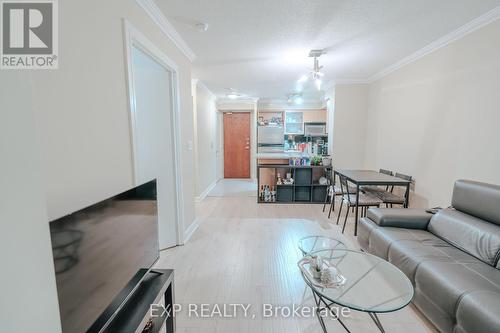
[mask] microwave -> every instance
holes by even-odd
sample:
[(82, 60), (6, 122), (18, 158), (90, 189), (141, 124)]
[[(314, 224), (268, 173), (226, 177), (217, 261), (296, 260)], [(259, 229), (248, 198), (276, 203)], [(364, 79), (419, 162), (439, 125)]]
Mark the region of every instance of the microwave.
[(304, 126), (304, 135), (307, 136), (327, 136), (327, 134), (326, 123), (305, 123)]

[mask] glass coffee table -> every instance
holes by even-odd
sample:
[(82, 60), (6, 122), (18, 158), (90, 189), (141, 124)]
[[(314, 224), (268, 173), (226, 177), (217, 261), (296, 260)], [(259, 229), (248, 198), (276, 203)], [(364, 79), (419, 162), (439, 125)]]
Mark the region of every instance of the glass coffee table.
[(304, 256), (318, 251), (325, 250), (329, 250), (346, 249), (347, 247), (342, 241), (332, 238), (324, 236), (310, 236), (299, 239), (298, 246)]
[[(333, 251), (327, 249), (309, 253), (313, 256), (320, 256), (323, 260), (336, 267), (345, 279), (344, 284), (338, 287), (319, 287), (317, 281), (311, 281), (311, 276), (301, 271), (304, 281), (311, 289), (315, 300), (317, 316), (324, 333), (327, 331), (321, 311), (328, 311), (333, 314), (332, 307), (337, 306), (346, 307), (354, 310), (368, 313), (380, 331), (385, 332), (377, 314), (393, 312), (403, 308), (409, 304), (414, 294), (414, 289), (409, 279), (397, 267), (382, 259), (367, 253), (345, 249), (338, 249)], [(298, 264), (304, 269), (309, 269), (308, 257), (304, 257)], [(333, 315), (348, 333), (350, 332), (339, 316)]]

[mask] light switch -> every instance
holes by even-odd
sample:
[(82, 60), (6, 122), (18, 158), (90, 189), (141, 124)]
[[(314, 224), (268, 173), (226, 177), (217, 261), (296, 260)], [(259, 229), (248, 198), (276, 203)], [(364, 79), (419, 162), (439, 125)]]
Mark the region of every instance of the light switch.
[(192, 140), (188, 140), (187, 143), (187, 149), (190, 151), (194, 150), (193, 149), (193, 142)]

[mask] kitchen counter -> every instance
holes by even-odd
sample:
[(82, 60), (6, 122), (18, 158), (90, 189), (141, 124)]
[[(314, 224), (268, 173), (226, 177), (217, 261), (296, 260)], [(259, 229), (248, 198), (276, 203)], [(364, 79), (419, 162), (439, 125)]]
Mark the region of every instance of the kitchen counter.
[(258, 153), (256, 154), (256, 158), (261, 159), (286, 159), (296, 157), (310, 157), (310, 155), (306, 153), (288, 151), (290, 152), (270, 153)]

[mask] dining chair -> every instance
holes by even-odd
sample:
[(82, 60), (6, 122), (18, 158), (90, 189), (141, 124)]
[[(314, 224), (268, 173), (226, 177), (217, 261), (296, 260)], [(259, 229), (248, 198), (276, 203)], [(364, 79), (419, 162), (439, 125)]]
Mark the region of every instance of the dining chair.
[[(344, 233), (348, 216), (349, 214), (350, 208), (356, 208), (356, 194), (349, 193), (348, 189), (349, 187), (348, 182), (346, 177), (339, 175), (340, 182), (340, 186), (342, 193), (342, 197), (341, 204), (337, 218), (337, 223), (338, 226), (342, 210), (344, 203), (346, 206), (346, 213), (342, 230), (342, 233)], [(378, 207), (382, 204), (382, 200), (374, 196), (360, 191), (358, 198), (358, 208), (362, 208), (361, 217), (366, 216), (366, 212), (369, 207)], [(355, 221), (356, 225), (359, 221)]]
[[(392, 187), (388, 186), (383, 187), (379, 186), (363, 186), (362, 189), (363, 191), (368, 192), (372, 191), (373, 192), (377, 192), (390, 191)], [(393, 176), (393, 172), (389, 170), (383, 169), (379, 169), (379, 173), (391, 176)]]
[[(404, 190), (406, 190), (406, 186), (392, 186), (391, 190), (390, 191), (382, 192), (373, 192), (372, 194), (376, 195), (379, 199), (383, 201), (383, 203), (392, 208), (394, 204), (395, 205), (401, 205), (405, 206), (406, 202), (406, 198), (405, 195), (401, 195), (393, 193), (393, 192), (395, 188), (400, 188), (398, 189), (404, 188)], [(407, 175), (399, 173), (396, 173), (395, 176), (396, 177), (412, 182), (412, 176)]]
[[(329, 186), (325, 197), (323, 208), (324, 213), (325, 209), (329, 197), (330, 201), (330, 205), (329, 209), (328, 218), (332, 217), (331, 216), (331, 212), (335, 210), (335, 196), (339, 196), (343, 195), (341, 187), (337, 185), (335, 179), (336, 179), (335, 172), (333, 175), (332, 184), (333, 185)], [(355, 194), (357, 190), (356, 187), (350, 186), (349, 185), (348, 190), (350, 194)]]

